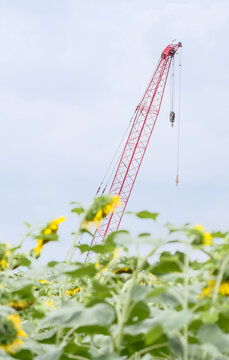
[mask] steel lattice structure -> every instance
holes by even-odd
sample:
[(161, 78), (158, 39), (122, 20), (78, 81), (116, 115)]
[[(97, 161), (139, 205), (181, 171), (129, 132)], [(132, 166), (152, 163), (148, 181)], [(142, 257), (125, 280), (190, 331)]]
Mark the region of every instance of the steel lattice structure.
[(159, 113), (167, 80), (172, 59), (182, 45), (180, 42), (176, 44), (169, 44), (162, 53), (156, 69), (144, 94), (139, 104), (136, 109), (132, 126), (119, 162), (110, 188), (109, 193), (115, 195), (119, 195), (122, 205), (122, 206), (116, 208), (115, 212), (108, 215), (102, 222), (96, 231), (91, 244), (97, 244), (102, 242), (106, 236), (113, 231), (117, 231), (121, 222), (125, 210), (132, 190), (143, 159)]

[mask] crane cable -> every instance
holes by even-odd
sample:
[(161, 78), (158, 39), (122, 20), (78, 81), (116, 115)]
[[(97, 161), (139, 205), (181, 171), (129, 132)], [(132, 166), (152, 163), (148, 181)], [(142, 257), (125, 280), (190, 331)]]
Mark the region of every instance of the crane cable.
[[(97, 197), (106, 178), (117, 155), (119, 151), (124, 139), (135, 116), (135, 114), (137, 110), (137, 107), (133, 115), (130, 120), (128, 125), (122, 138), (119, 144), (111, 161), (108, 167), (95, 195), (95, 197)], [(119, 160), (120, 160), (120, 155), (117, 161), (114, 166), (114, 167), (102, 192), (103, 195), (104, 193), (112, 175), (116, 167)], [(78, 244), (81, 244), (83, 237), (84, 234), (81, 234), (78, 240)], [(73, 254), (73, 256), (74, 256), (76, 249), (75, 247)], [(69, 253), (70, 252), (68, 252), (67, 257)]]
[[(136, 108), (134, 113), (130, 120), (128, 125), (122, 138), (118, 146), (110, 163), (100, 184), (95, 195), (95, 197), (97, 197), (106, 178), (117, 155), (119, 151), (124, 139), (135, 116), (137, 109), (138, 108)], [(103, 195), (111, 178), (120, 159), (121, 154), (118, 158), (117, 162), (116, 162), (110, 175), (104, 188), (102, 192)], [(78, 240), (78, 244), (81, 244), (83, 237), (84, 234), (81, 234)], [(75, 247), (73, 254), (73, 256), (74, 256), (76, 249)], [(67, 255), (67, 257), (70, 251), (70, 249)]]
[[(99, 195), (101, 188), (111, 168), (112, 164), (114, 161), (119, 151), (125, 137), (135, 117), (139, 104), (138, 104), (131, 118), (123, 136), (112, 159), (99, 186), (95, 195), (95, 197)], [(121, 154), (120, 154), (117, 161), (116, 162), (110, 175), (102, 192), (103, 195), (113, 174), (120, 160), (121, 156)], [(146, 87), (146, 89), (148, 88), (150, 83), (153, 80), (150, 80)], [(151, 79), (152, 79), (153, 75), (152, 74)], [(161, 60), (159, 60), (158, 65), (160, 61)], [(174, 39), (173, 41), (175, 41)]]
[(182, 49), (180, 49), (179, 54), (179, 78), (178, 95), (178, 124), (177, 141), (177, 167), (176, 182), (176, 186), (180, 185), (179, 184), (179, 168), (180, 150), (180, 114), (181, 100), (180, 102), (181, 96), (181, 75), (182, 57)]
[(174, 111), (174, 100), (175, 94), (174, 96), (175, 92), (175, 60), (173, 56), (172, 61), (172, 67), (171, 65), (172, 71), (170, 73), (170, 111)]
[[(116, 150), (112, 159), (109, 164), (104, 176), (99, 186), (95, 195), (95, 197), (98, 195), (104, 182), (106, 179), (109, 172), (116, 157), (118, 153), (125, 138), (131, 124), (135, 115), (137, 108), (136, 109), (133, 115), (130, 120), (128, 125), (120, 142)], [(116, 163), (115, 164), (113, 169), (110, 175), (102, 192), (103, 195), (114, 171), (118, 162), (119, 162), (120, 156), (119, 157)]]

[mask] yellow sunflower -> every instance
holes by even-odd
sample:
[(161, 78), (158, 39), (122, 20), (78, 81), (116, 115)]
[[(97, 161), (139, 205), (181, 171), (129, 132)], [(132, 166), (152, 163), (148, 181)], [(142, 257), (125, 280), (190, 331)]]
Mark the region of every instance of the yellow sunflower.
[[(209, 280), (208, 282), (208, 286), (204, 288), (199, 296), (199, 298), (202, 298), (206, 296), (211, 297), (214, 291), (215, 287), (215, 280)], [(219, 288), (219, 294), (221, 294), (223, 296), (229, 296), (229, 281), (222, 281)]]
[(66, 292), (67, 297), (68, 296), (72, 296), (79, 292), (80, 291), (80, 287), (77, 287), (73, 289), (67, 289)]
[(37, 257), (39, 257), (42, 249), (43, 249), (44, 245), (50, 241), (49, 235), (53, 235), (57, 233), (59, 224), (64, 221), (65, 221), (65, 217), (63, 216), (57, 219), (54, 219), (41, 231), (40, 236), (42, 236), (42, 237), (37, 239), (37, 245), (34, 249), (34, 252)]
[(11, 314), (5, 318), (0, 318), (0, 349), (4, 350), (5, 352), (13, 354), (19, 350), (23, 344), (23, 342), (22, 338), (26, 338), (27, 334), (23, 331), (21, 324), (21, 320), (18, 314)]
[(46, 300), (44, 303), (45, 305), (54, 309), (57, 307), (54, 305), (54, 303), (53, 299), (49, 299), (51, 300)]
[(219, 293), (223, 296), (229, 296), (229, 281), (225, 281), (220, 284)]
[(211, 233), (205, 232), (205, 230), (203, 226), (199, 224), (193, 227), (193, 230), (196, 230), (198, 233), (198, 237), (193, 243), (197, 245), (199, 245), (201, 244), (205, 246), (211, 246), (212, 244), (212, 237)]
[(0, 244), (0, 270), (4, 270), (8, 267), (9, 259), (11, 255), (10, 248), (11, 246), (7, 244)]
[(37, 245), (34, 249), (34, 251), (36, 255), (36, 256), (40, 256), (40, 253), (42, 249), (43, 248), (45, 243), (44, 240), (39, 238), (38, 240), (37, 238)]
[(81, 224), (81, 228), (84, 229), (90, 229), (91, 225), (95, 224), (97, 228), (98, 227), (103, 219), (104, 218), (111, 212), (115, 212), (116, 207), (122, 205), (121, 203), (118, 195), (113, 195), (107, 194), (109, 195), (103, 195), (96, 198), (85, 214), (85, 215)]
[(2, 270), (5, 270), (8, 265), (8, 263), (5, 259), (1, 259), (0, 262), (0, 264), (2, 268)]
[(8, 302), (8, 306), (12, 307), (13, 308), (18, 311), (23, 310), (29, 308), (32, 304), (33, 302), (32, 301), (24, 300), (15, 300)]
[(50, 282), (44, 279), (40, 279), (39, 282), (42, 284), (50, 284)]
[(134, 272), (132, 271), (133, 270), (128, 267), (120, 267), (116, 269), (112, 272), (115, 274), (130, 273)]

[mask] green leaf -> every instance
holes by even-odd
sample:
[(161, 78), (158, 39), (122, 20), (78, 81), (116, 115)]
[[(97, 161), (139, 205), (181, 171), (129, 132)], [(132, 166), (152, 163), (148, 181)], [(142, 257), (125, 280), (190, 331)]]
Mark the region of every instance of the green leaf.
[(128, 323), (136, 323), (141, 321), (144, 319), (148, 318), (150, 314), (150, 309), (148, 305), (144, 302), (142, 301), (138, 301), (134, 306), (130, 314), (128, 321)]
[(74, 266), (73, 265), (71, 270), (65, 270), (63, 273), (72, 277), (73, 278), (88, 277), (93, 277), (97, 272), (95, 268), (95, 265), (90, 263), (85, 263), (87, 264), (79, 264)]
[(229, 233), (229, 232), (224, 232), (224, 233), (220, 231), (215, 231), (217, 232), (212, 232), (211, 234), (213, 238), (225, 238)]
[(222, 331), (220, 329), (216, 324), (206, 324), (201, 326), (198, 332), (198, 338), (199, 340), (202, 344), (209, 343), (215, 346), (219, 351), (224, 352), (229, 352), (229, 334), (226, 334)]
[(109, 305), (105, 303), (99, 303), (91, 307), (87, 308), (81, 304), (72, 302), (71, 303), (67, 302), (63, 307), (57, 310), (51, 312), (47, 314), (47, 315), (41, 323), (41, 327), (52, 326), (66, 327), (68, 328), (73, 326), (77, 328), (84, 326), (90, 326), (95, 325), (104, 326), (108, 326), (114, 321), (115, 315), (113, 308)]
[(31, 228), (31, 225), (26, 221), (24, 221), (24, 224), (29, 228)]
[(189, 344), (189, 352), (192, 359), (199, 360), (203, 360), (204, 356), (206, 359), (217, 360), (224, 360), (228, 359), (222, 356), (222, 355), (215, 346), (209, 343), (198, 345), (200, 344)]
[(203, 322), (208, 324), (212, 324), (217, 322), (219, 317), (219, 313), (218, 310), (217, 310), (213, 308), (208, 309), (210, 310), (204, 311), (200, 314), (200, 319), (204, 321)]
[(14, 258), (14, 262), (15, 262), (14, 268), (16, 268), (20, 266), (26, 266), (26, 267), (30, 266), (31, 262), (27, 257), (26, 255), (22, 254), (16, 254)]
[[(169, 347), (172, 353), (174, 353), (176, 355), (176, 359), (183, 359), (183, 346), (179, 339), (178, 339), (174, 336), (175, 337), (170, 337), (169, 340)], [(195, 360), (197, 360), (196, 358)]]
[(54, 267), (58, 264), (60, 263), (56, 261), (52, 261), (48, 263), (47, 266), (50, 267)]
[[(32, 352), (28, 349), (23, 349), (12, 356), (15, 356), (13, 357), (19, 360), (32, 360), (33, 358)], [(2, 360), (4, 360), (1, 357), (0, 358)]]
[(149, 233), (141, 233), (137, 235), (139, 236), (137, 237), (142, 237), (151, 236), (151, 234)]
[(56, 329), (55, 329), (48, 331), (44, 331), (41, 333), (35, 336), (34, 337), (35, 340), (38, 341), (42, 341), (50, 338), (54, 336), (53, 335), (56, 333)]
[(93, 277), (97, 272), (94, 264), (88, 263), (85, 264), (83, 263), (70, 264), (62, 262), (58, 263), (59, 262), (52, 262), (48, 264), (55, 272), (55, 276), (57, 277), (61, 274), (65, 274), (72, 277), (72, 278), (89, 277)]
[(137, 302), (142, 300), (146, 298), (149, 293), (151, 292), (149, 287), (141, 285), (135, 284), (131, 290), (131, 299), (133, 302)]
[(136, 336), (139, 334), (145, 334), (149, 331), (154, 327), (158, 325), (158, 324), (155, 323), (154, 319), (150, 319), (148, 318), (140, 322), (135, 323), (137, 324), (129, 325), (125, 326), (124, 331), (124, 333), (132, 336)]
[(136, 216), (143, 219), (151, 219), (155, 221), (157, 218), (159, 214), (160, 213), (152, 213), (148, 211), (142, 211), (137, 213), (136, 212)]
[(156, 326), (160, 326), (163, 328), (163, 332), (169, 335), (169, 336), (173, 336), (178, 331), (186, 324), (191, 320), (192, 314), (190, 311), (179, 311), (167, 309), (168, 310), (160, 311), (159, 309), (155, 311), (155, 315), (153, 319), (146, 319), (141, 322), (125, 327), (125, 333), (134, 336), (138, 334), (146, 334), (150, 330)]
[(140, 236), (135, 237), (131, 236), (128, 232), (122, 232), (121, 231), (114, 233), (115, 235), (114, 237), (114, 241), (118, 246), (122, 247), (127, 250), (130, 246), (135, 245), (144, 244), (148, 244), (155, 248), (160, 246), (164, 244), (164, 240), (161, 238), (156, 238), (148, 234), (140, 234)]
[(157, 296), (165, 292), (166, 290), (167, 292), (167, 288), (165, 287), (159, 287), (154, 289), (148, 293), (146, 298), (148, 299), (152, 297)]
[(145, 338), (145, 343), (146, 345), (150, 345), (154, 343), (154, 342), (160, 338), (163, 333), (163, 330), (161, 326), (159, 325), (156, 326), (146, 333)]
[[(206, 343), (201, 345), (201, 350), (202, 348), (203, 353), (206, 353), (214, 358), (218, 358), (221, 354), (215, 346), (209, 343)], [(223, 358), (221, 359), (223, 360)]]
[(10, 286), (11, 284), (12, 289), (11, 293), (14, 298), (30, 300), (34, 300), (33, 289), (34, 284), (28, 281), (23, 279), (21, 279), (14, 281), (10, 281)]
[(110, 353), (110, 352), (108, 353), (103, 355), (99, 355), (97, 358), (97, 356), (90, 358), (93, 360), (127, 360), (127, 356), (120, 356), (114, 353)]
[(229, 314), (228, 312), (224, 313), (221, 312), (219, 315), (219, 320), (218, 318), (217, 324), (223, 332), (228, 333), (229, 333)]
[(168, 307), (175, 307), (180, 305), (180, 303), (176, 297), (175, 296), (173, 290), (169, 289), (168, 288), (167, 292), (164, 292), (159, 295), (158, 296), (154, 298), (154, 301), (159, 304), (162, 303), (166, 305)]
[(159, 213), (154, 213), (144, 210), (146, 211), (134, 212), (128, 211), (127, 214), (132, 214), (142, 219), (151, 219), (155, 221), (156, 221), (157, 217), (158, 217)]
[(82, 253), (90, 251), (100, 254), (105, 254), (113, 252), (116, 246), (115, 242), (113, 240), (115, 236), (115, 235), (120, 233), (123, 231), (117, 231), (119, 232), (114, 232), (107, 237), (104, 242), (104, 243), (96, 245), (90, 246), (86, 244), (82, 244), (77, 246), (77, 248), (79, 248), (81, 252)]
[(63, 349), (56, 349), (44, 354), (36, 356), (34, 359), (35, 360), (59, 360), (62, 354)]
[(88, 335), (92, 335), (96, 334), (99, 335), (104, 335), (108, 336), (110, 335), (109, 328), (105, 327), (107, 326), (92, 325), (89, 325), (85, 326), (81, 326), (75, 331), (78, 333), (84, 334), (83, 335), (84, 337), (86, 333)]
[(100, 254), (106, 254), (108, 252), (113, 250), (114, 249), (109, 249), (105, 244), (101, 244), (92, 246), (85, 244), (82, 244), (77, 246), (77, 248), (83, 253), (90, 251)]
[(176, 252), (173, 256), (171, 253), (167, 252), (163, 252), (160, 257), (159, 262), (152, 266), (151, 271), (155, 274), (161, 275), (166, 274), (173, 272), (181, 272), (182, 269), (181, 268), (180, 263), (183, 263), (184, 259), (184, 254), (181, 252)]
[(14, 358), (12, 357), (4, 351), (0, 349), (0, 359), (3, 360), (14, 360)]
[(91, 358), (89, 354), (90, 348), (90, 346), (87, 347), (88, 343), (83, 342), (82, 347), (80, 343), (77, 344), (79, 345), (75, 345), (74, 338), (72, 340), (68, 342), (64, 348), (64, 353), (65, 355), (61, 357), (61, 360), (69, 360), (68, 354), (80, 356), (87, 359)]
[(92, 294), (92, 298), (95, 299), (104, 299), (108, 297), (112, 297), (112, 289), (109, 288), (108, 285), (104, 285), (99, 282), (100, 281), (95, 280), (93, 284)]
[(174, 335), (178, 331), (186, 324), (191, 320), (192, 315), (191, 311), (185, 310), (179, 311), (179, 312), (175, 310), (167, 309), (168, 310), (160, 311), (154, 318), (155, 323), (162, 326), (164, 330), (164, 332), (170, 336)]
[(10, 307), (1, 305), (0, 308), (0, 317), (6, 317), (12, 313), (12, 312), (16, 312)]
[(47, 241), (45, 242), (54, 241), (58, 241), (59, 237), (58, 238), (58, 234), (53, 234), (45, 235), (44, 233), (40, 233), (40, 234), (34, 236), (34, 239), (41, 239)]
[(83, 211), (85, 211), (83, 207), (79, 206), (81, 207), (76, 207), (71, 210), (72, 213), (76, 213), (77, 215), (81, 215), (81, 214), (85, 212)]
[(141, 360), (153, 360), (152, 354), (151, 356), (149, 353), (142, 356), (144, 357), (141, 357)]

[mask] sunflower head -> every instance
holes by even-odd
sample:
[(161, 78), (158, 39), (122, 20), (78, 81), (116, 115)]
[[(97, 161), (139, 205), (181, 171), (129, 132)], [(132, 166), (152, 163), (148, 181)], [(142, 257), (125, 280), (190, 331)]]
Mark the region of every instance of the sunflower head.
[(109, 195), (104, 195), (97, 197), (88, 209), (85, 214), (81, 224), (81, 228), (84, 229), (88, 229), (93, 224), (97, 226), (97, 228), (100, 224), (103, 218), (104, 218), (111, 212), (115, 212), (116, 205), (117, 206), (121, 206), (121, 203), (118, 195), (114, 195), (108, 194)]
[(11, 253), (9, 249), (9, 245), (5, 244), (0, 244), (0, 270), (5, 270), (8, 266), (9, 258), (11, 255)]
[(8, 306), (12, 307), (13, 308), (18, 311), (27, 309), (28, 308), (33, 304), (33, 301), (23, 300), (13, 300), (8, 302)]
[(66, 292), (67, 297), (68, 296), (72, 296), (79, 292), (80, 291), (80, 287), (76, 287), (72, 289), (67, 289)]
[(198, 245), (211, 246), (212, 244), (212, 237), (211, 233), (205, 232), (205, 230), (203, 226), (199, 224), (197, 225), (195, 225), (190, 231), (191, 235), (195, 236), (194, 237), (194, 239), (192, 242), (193, 245)]
[(22, 338), (26, 338), (27, 334), (23, 331), (21, 324), (21, 320), (18, 314), (10, 314), (9, 316), (0, 318), (0, 348), (9, 353), (14, 353), (18, 351), (23, 344), (23, 342)]
[(229, 282), (227, 281), (223, 281), (225, 282), (221, 282), (219, 290), (219, 293), (223, 296), (229, 296)]
[(39, 238), (37, 240), (37, 245), (34, 249), (34, 252), (37, 258), (38, 257), (40, 256), (40, 253), (44, 245), (44, 240)]
[(56, 233), (58, 229), (59, 224), (64, 221), (65, 221), (65, 217), (63, 215), (62, 217), (55, 219), (57, 218), (53, 219), (50, 223), (49, 222), (43, 231), (44, 235), (47, 235), (56, 234)]
[(55, 219), (54, 218), (51, 222), (46, 225), (46, 227), (41, 230), (39, 235), (35, 237), (37, 241), (37, 246), (32, 250), (32, 254), (35, 254), (36, 257), (39, 257), (42, 250), (45, 244), (51, 241), (55, 241), (58, 240), (58, 236), (57, 233), (59, 225), (61, 222), (65, 221), (65, 217), (63, 215), (62, 217)]

